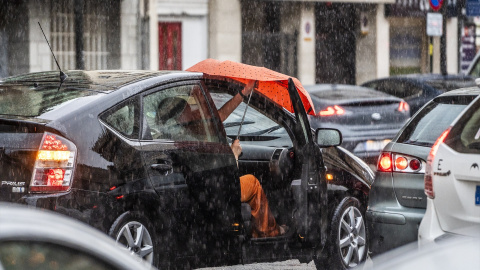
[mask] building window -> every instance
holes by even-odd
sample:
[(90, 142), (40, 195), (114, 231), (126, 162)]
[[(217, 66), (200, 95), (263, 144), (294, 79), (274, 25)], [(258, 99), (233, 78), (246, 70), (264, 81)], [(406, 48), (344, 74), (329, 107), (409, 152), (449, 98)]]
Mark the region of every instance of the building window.
[[(107, 35), (108, 16), (109, 12), (108, 7), (103, 1), (85, 0), (83, 8), (84, 12), (83, 21), (83, 57), (86, 70), (101, 69), (107, 69), (107, 58), (109, 54), (107, 43)], [(59, 1), (52, 1), (51, 34), (51, 42), (52, 48), (62, 69), (76, 69), (74, 17), (74, 1), (64, 0)], [(53, 59), (52, 66), (57, 66)]]
[(424, 44), (423, 40), (424, 30), (421, 26), (405, 25), (399, 24), (401, 25), (390, 25), (390, 75), (417, 73), (421, 73), (424, 60)]
[[(75, 69), (75, 44), (74, 25), (73, 0), (71, 5), (67, 0), (61, 1), (52, 1), (51, 33), (51, 45), (59, 64), (62, 69)], [(52, 59), (52, 66), (56, 67), (55, 59)]]

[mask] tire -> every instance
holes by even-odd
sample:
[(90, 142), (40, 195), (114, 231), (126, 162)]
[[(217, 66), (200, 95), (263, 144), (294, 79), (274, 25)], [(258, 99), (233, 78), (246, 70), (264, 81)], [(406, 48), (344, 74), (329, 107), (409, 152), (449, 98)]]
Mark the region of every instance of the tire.
[(140, 215), (132, 212), (126, 212), (119, 216), (112, 225), (109, 231), (109, 235), (114, 238), (118, 245), (124, 247), (132, 253), (138, 256), (157, 267), (159, 262), (158, 242), (155, 231), (151, 223), (147, 219)]
[(368, 251), (367, 232), (365, 221), (365, 213), (360, 203), (356, 198), (350, 197), (345, 197), (340, 203), (335, 210), (332, 217), (332, 221), (326, 247), (329, 256), (317, 265), (317, 269), (349, 269), (355, 267), (365, 260)]

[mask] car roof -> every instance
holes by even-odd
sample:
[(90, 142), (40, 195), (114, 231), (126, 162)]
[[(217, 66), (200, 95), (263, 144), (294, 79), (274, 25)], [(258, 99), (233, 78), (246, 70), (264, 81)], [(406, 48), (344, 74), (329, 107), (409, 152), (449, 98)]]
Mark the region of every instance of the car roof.
[[(121, 88), (124, 86), (151, 78), (173, 74), (193, 74), (195, 73), (180, 71), (162, 71), (140, 70), (72, 70), (64, 72), (68, 76), (62, 85), (62, 89), (89, 90), (93, 90), (97, 92), (102, 92), (107, 93)], [(46, 86), (60, 86), (60, 76), (58, 71), (49, 71), (45, 72), (40, 72), (24, 74), (5, 78), (0, 81), (0, 85), (16, 84), (39, 87)]]
[(475, 82), (473, 78), (469, 76), (461, 74), (447, 74), (449, 75), (435, 74), (428, 73), (426, 74), (414, 74), (398, 75), (372, 80), (364, 83), (361, 85), (367, 85), (374, 82), (387, 81), (408, 81), (413, 83), (422, 85), (425, 87), (432, 87), (437, 89), (446, 90), (451, 90), (459, 88), (466, 87), (475, 86)]
[(446, 92), (438, 96), (450, 96), (469, 95), (480, 95), (480, 88), (476, 86), (474, 87), (470, 87), (462, 88)]
[(127, 251), (117, 247), (114, 240), (101, 232), (78, 221), (56, 213), (52, 212), (28, 208), (24, 206), (6, 203), (0, 203), (0, 242), (9, 241), (37, 241), (53, 243), (83, 251), (88, 254), (93, 254), (114, 266), (126, 269), (152, 269), (152, 267), (144, 261), (139, 258), (133, 256)]
[(395, 97), (384, 92), (378, 91), (374, 89), (361, 86), (354, 85), (338, 84), (317, 84), (311, 85), (304, 86), (311, 96), (325, 100), (334, 100), (337, 102), (340, 100), (344, 101), (359, 100), (388, 99), (400, 100), (399, 98)]

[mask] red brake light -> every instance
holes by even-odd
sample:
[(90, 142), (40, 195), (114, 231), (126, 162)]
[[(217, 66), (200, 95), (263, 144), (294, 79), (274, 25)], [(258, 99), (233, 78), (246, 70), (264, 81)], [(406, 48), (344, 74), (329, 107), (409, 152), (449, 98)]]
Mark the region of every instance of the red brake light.
[(395, 166), (397, 169), (404, 170), (408, 167), (408, 162), (406, 158), (401, 156), (395, 159)]
[(428, 198), (433, 199), (435, 198), (435, 194), (433, 188), (433, 180), (432, 175), (433, 177), (432, 163), (435, 157), (437, 151), (440, 144), (443, 143), (448, 134), (450, 130), (450, 128), (449, 128), (443, 132), (436, 141), (432, 147), (428, 157), (427, 160), (425, 173), (424, 180), (424, 191)]
[(76, 147), (73, 143), (62, 137), (51, 133), (45, 132), (42, 139), (37, 156), (30, 186), (30, 192), (45, 192), (66, 191), (70, 190), (76, 152)]
[(409, 162), (410, 168), (414, 171), (418, 171), (421, 167), (421, 163), (418, 159), (414, 159)]
[(328, 106), (327, 108), (320, 111), (319, 112), (318, 114), (321, 116), (326, 116), (341, 115), (345, 114), (345, 110), (341, 107), (337, 105), (332, 106)]
[(392, 163), (391, 154), (389, 153), (382, 153), (379, 158), (378, 165), (378, 169), (379, 171), (390, 172), (392, 171)]
[(404, 102), (406, 101), (401, 101), (399, 104), (399, 106), (397, 110), (400, 112), (408, 112), (410, 109), (408, 103)]

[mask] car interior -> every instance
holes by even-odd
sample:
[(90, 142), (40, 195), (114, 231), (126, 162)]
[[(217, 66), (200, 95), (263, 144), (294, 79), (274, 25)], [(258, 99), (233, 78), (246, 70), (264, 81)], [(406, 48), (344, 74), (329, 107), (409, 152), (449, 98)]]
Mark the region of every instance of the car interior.
[[(292, 224), (291, 216), (294, 209), (294, 203), (291, 186), (293, 180), (298, 173), (294, 171), (295, 156), (294, 143), (286, 128), (281, 124), (271, 119), (266, 112), (254, 107), (250, 104), (246, 112), (245, 111), (247, 105), (245, 99), (223, 123), (229, 143), (238, 137), (242, 147), (242, 153), (239, 159), (239, 169), (240, 175), (251, 174), (255, 175), (261, 184), (267, 196), (269, 202), (269, 206), (276, 219), (278, 225), (285, 224), (291, 228)], [(242, 90), (231, 86), (225, 88), (226, 87), (209, 86), (209, 91), (217, 108), (220, 108), (235, 95), (237, 91)], [(242, 203), (242, 215), (248, 220), (250, 217), (250, 208), (247, 203)], [(288, 237), (294, 230), (290, 229), (287, 234), (278, 237)], [(242, 126), (241, 124), (244, 113), (245, 115)]]

